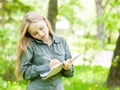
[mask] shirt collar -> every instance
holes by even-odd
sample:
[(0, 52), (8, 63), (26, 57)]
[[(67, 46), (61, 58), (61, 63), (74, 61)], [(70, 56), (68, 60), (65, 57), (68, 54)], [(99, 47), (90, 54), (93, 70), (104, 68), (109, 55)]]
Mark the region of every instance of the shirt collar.
[(60, 42), (60, 40), (57, 36), (53, 35), (53, 42), (58, 43)]
[[(53, 43), (59, 43), (60, 41), (60, 40), (57, 36), (53, 35)], [(45, 43), (43, 41), (35, 38), (32, 38), (32, 41), (34, 41), (38, 43)]]
[(32, 42), (43, 43), (43, 41), (32, 37), (31, 40)]

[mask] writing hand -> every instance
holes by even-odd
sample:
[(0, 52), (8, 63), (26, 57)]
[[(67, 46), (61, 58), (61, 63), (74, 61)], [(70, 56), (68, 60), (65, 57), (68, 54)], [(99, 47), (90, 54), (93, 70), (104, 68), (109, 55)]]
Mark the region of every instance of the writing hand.
[(56, 65), (60, 63), (61, 62), (57, 59), (52, 59), (49, 64), (50, 69), (51, 69)]

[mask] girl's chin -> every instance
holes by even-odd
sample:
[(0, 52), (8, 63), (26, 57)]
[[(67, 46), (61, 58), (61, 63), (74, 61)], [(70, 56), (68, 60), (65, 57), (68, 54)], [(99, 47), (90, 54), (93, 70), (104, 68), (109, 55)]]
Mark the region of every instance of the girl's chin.
[(46, 42), (47, 41), (49, 40), (48, 37), (45, 37), (41, 39)]

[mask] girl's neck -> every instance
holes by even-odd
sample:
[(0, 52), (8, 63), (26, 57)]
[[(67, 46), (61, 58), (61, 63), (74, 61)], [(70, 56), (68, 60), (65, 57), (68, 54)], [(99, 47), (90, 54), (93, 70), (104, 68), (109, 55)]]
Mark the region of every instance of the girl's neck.
[(47, 46), (51, 46), (51, 45), (53, 41), (52, 37), (53, 36), (49, 35), (48, 40), (47, 40), (43, 42), (49, 45)]

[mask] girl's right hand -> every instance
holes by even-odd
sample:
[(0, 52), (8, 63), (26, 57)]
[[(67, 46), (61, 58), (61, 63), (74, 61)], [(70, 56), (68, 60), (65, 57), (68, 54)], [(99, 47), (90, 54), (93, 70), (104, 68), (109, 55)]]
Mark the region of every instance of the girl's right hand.
[(52, 59), (49, 64), (50, 69), (51, 69), (56, 65), (60, 63), (61, 62), (57, 59)]

